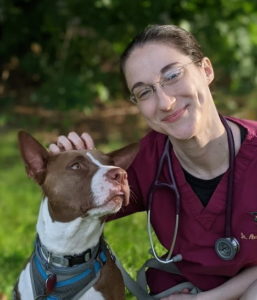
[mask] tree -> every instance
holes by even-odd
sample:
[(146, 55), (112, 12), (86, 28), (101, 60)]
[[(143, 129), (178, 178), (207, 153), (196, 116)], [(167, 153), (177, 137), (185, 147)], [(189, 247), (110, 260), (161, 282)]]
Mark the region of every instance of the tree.
[(139, 1), (135, 0), (60, 0), (56, 1), (46, 0), (2, 0), (0, 11), (0, 26), (1, 40), (0, 55), (1, 59), (0, 64), (2, 79), (0, 86), (1, 105), (17, 103), (45, 106), (49, 108), (64, 109), (77, 108), (81, 109), (107, 101), (113, 101), (124, 97), (119, 76), (119, 64), (118, 59), (125, 46), (132, 37), (149, 23), (174, 23), (192, 31), (203, 46), (204, 52), (210, 57), (214, 64), (216, 72), (216, 87), (230, 93), (248, 93), (252, 91), (257, 81), (256, 69), (257, 57), (257, 1), (223, 0), (164, 0), (160, 1), (150, 0)]

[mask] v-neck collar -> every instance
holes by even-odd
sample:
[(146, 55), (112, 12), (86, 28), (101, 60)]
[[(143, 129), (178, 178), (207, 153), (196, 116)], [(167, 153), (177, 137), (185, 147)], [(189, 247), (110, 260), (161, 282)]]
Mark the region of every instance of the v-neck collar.
[[(210, 229), (215, 221), (217, 216), (224, 213), (226, 208), (227, 192), (228, 169), (224, 174), (221, 179), (211, 197), (206, 207), (204, 207), (201, 201), (186, 180), (183, 170), (173, 150), (172, 150), (171, 154), (175, 177), (181, 196), (181, 209), (192, 216), (204, 227), (208, 230)], [(234, 188), (240, 183), (241, 178), (252, 159), (257, 156), (257, 143), (256, 134), (251, 127), (247, 125), (245, 121), (229, 117), (227, 119), (242, 126), (247, 129), (247, 134), (236, 156), (235, 161)]]

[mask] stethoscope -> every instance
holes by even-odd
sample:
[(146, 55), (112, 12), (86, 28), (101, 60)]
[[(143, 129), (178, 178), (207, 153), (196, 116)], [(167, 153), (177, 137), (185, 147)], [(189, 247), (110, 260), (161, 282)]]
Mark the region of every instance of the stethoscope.
[[(159, 162), (159, 167), (158, 165), (156, 176), (151, 187), (148, 198), (147, 221), (147, 229), (152, 253), (157, 261), (161, 263), (166, 264), (173, 262), (177, 262), (182, 260), (182, 255), (179, 254), (172, 256), (175, 246), (179, 227), (180, 207), (181, 199), (174, 175), (171, 161), (170, 152), (171, 143), (168, 138), (167, 138), (162, 155)], [(161, 188), (168, 189), (174, 193), (176, 200), (175, 223), (171, 245), (167, 255), (164, 259), (158, 255), (155, 249), (151, 229), (151, 210), (154, 193)], [(233, 134), (224, 117), (220, 115), (220, 118), (225, 128), (227, 134), (229, 153), (229, 164), (228, 177), (227, 196), (225, 222), (225, 237), (216, 240), (214, 249), (217, 255), (224, 260), (232, 260), (239, 251), (240, 247), (238, 240), (231, 235), (231, 225), (232, 205), (234, 181), (234, 170), (235, 150)], [(170, 183), (162, 182), (159, 180), (165, 161), (167, 162), (169, 178)]]

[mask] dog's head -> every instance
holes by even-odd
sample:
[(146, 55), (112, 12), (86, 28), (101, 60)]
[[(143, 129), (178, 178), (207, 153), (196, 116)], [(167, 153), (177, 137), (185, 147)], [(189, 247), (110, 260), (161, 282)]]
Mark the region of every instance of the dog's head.
[(69, 222), (79, 217), (83, 217), (88, 215), (100, 217), (116, 212), (121, 208), (122, 204), (127, 205), (129, 200), (129, 190), (126, 171), (125, 171), (134, 159), (138, 149), (138, 144), (133, 144), (108, 154), (104, 154), (96, 150), (74, 150), (62, 152), (54, 155), (50, 153), (36, 140), (31, 135), (21, 130), (18, 135), (20, 149), (26, 168), (28, 175), (34, 179), (42, 188), (43, 192), (48, 199), (49, 207), (49, 212), (53, 220), (64, 222)]

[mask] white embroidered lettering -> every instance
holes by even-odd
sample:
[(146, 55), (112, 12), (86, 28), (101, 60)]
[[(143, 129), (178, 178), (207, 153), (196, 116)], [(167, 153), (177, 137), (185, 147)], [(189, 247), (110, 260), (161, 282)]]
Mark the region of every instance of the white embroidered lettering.
[(241, 239), (246, 239), (248, 238), (244, 235), (245, 234), (241, 232)]
[(249, 240), (253, 240), (257, 239), (257, 235), (251, 234), (249, 236)]
[(257, 235), (252, 233), (246, 235), (245, 233), (241, 232), (240, 236), (241, 240), (257, 240)]

